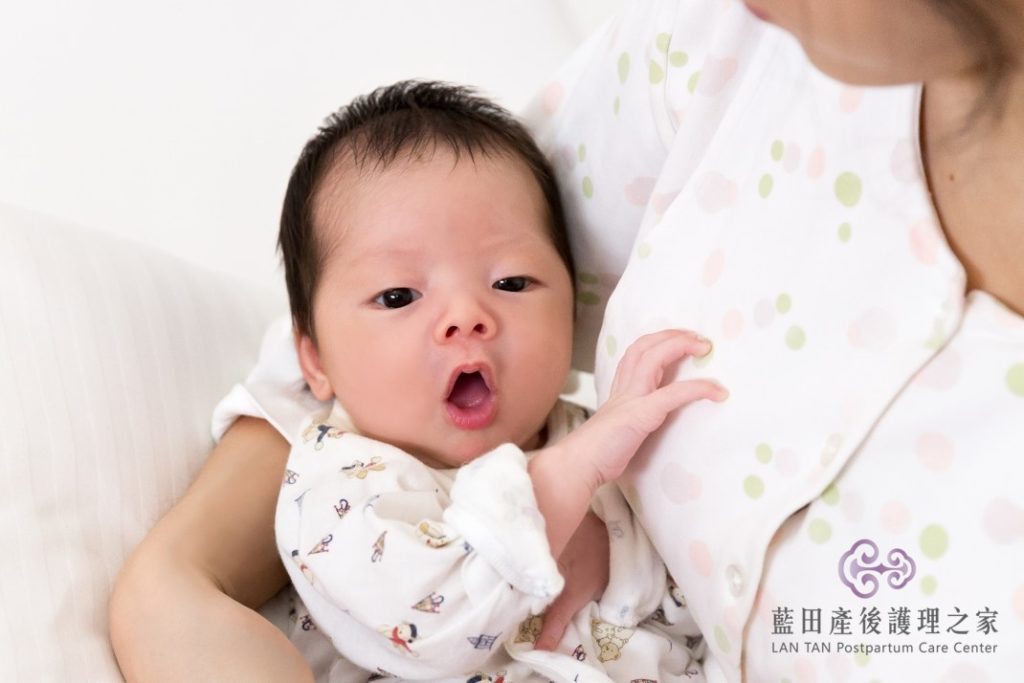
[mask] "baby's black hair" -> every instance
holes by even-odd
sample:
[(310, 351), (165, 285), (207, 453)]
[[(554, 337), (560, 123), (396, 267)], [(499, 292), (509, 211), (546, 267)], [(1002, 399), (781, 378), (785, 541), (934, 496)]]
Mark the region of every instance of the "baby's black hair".
[(440, 145), (452, 151), (458, 161), (462, 154), (504, 155), (520, 160), (529, 168), (543, 195), (547, 209), (549, 236), (575, 284), (575, 270), (569, 244), (562, 204), (552, 169), (526, 129), (508, 111), (477, 94), (472, 88), (440, 82), (402, 81), (357, 98), (328, 117), (316, 135), (306, 143), (291, 174), (282, 208), (278, 245), (281, 252), (294, 327), (300, 333), (314, 339), (313, 300), (323, 271), (324, 249), (315, 226), (314, 200), (326, 174), (344, 157), (360, 169), (381, 170), (400, 158), (415, 158), (431, 154)]

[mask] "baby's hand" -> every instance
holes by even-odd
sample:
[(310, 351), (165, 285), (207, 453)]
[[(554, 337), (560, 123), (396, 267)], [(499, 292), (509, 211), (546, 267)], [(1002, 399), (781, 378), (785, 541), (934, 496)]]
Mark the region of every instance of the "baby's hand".
[(620, 476), (645, 439), (662, 425), (670, 412), (696, 400), (707, 399), (718, 402), (728, 397), (728, 391), (714, 381), (703, 379), (685, 380), (662, 385), (666, 367), (688, 356), (701, 357), (710, 351), (710, 342), (691, 332), (678, 330), (666, 330), (640, 337), (629, 347), (618, 365), (608, 399), (589, 420), (562, 440), (559, 445), (564, 447), (566, 455), (583, 468), (582, 474), (592, 477), (593, 489)]

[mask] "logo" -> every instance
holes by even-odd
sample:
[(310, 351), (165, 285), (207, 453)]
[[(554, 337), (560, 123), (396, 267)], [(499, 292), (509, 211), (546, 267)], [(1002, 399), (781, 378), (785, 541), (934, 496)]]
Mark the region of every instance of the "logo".
[(894, 589), (902, 589), (916, 575), (916, 563), (902, 548), (895, 548), (889, 551), (886, 558), (887, 562), (879, 560), (879, 548), (871, 539), (859, 539), (840, 558), (838, 569), (840, 580), (857, 596), (864, 599), (874, 596), (878, 591), (882, 577)]

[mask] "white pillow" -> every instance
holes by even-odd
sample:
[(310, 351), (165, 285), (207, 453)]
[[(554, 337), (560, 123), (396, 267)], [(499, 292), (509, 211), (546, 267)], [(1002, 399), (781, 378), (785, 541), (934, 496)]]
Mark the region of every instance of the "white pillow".
[(211, 447), (210, 417), (213, 406), (253, 365), (265, 325), (287, 308), (283, 297), (195, 267), (143, 246), (0, 204), (0, 544), (0, 681), (121, 680), (107, 637), (107, 601), (115, 577), (127, 555), (159, 517), (183, 494)]

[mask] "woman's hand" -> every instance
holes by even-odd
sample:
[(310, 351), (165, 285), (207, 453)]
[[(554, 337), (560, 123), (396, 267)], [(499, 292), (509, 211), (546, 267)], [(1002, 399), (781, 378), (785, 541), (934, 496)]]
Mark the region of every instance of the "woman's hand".
[(535, 644), (536, 649), (553, 650), (561, 640), (569, 623), (580, 610), (591, 601), (599, 599), (608, 583), (610, 562), (609, 539), (605, 524), (595, 513), (588, 512), (571, 538), (558, 561), (559, 568), (565, 580), (565, 586), (562, 592), (546, 611), (542, 629)]

